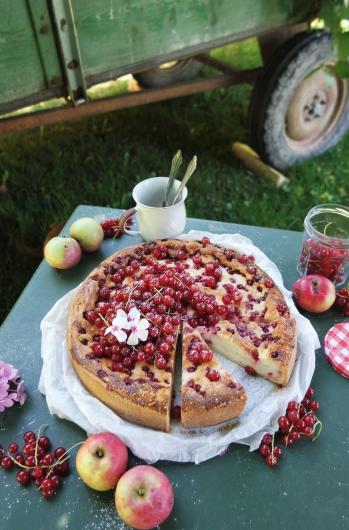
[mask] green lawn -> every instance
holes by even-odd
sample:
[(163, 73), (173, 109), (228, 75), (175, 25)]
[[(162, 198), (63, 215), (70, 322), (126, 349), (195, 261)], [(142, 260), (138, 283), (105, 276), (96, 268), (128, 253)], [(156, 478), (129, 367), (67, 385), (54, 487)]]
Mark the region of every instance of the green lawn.
[[(1, 280), (0, 320), (4, 318), (39, 263), (39, 258), (29, 255), (30, 249), (40, 249), (44, 238), (51, 226), (66, 219), (78, 204), (89, 204), (126, 208), (132, 204), (131, 191), (135, 183), (150, 176), (165, 174), (168, 170), (171, 157), (179, 147), (187, 160), (195, 153), (198, 157), (198, 169), (189, 183), (188, 216), (258, 225), (301, 230), (304, 217), (310, 207), (321, 202), (346, 202), (349, 194), (349, 135), (333, 150), (319, 158), (286, 171), (291, 180), (287, 189), (278, 190), (268, 181), (257, 177), (246, 170), (231, 154), (231, 141), (246, 141), (246, 120), (251, 87), (242, 85), (184, 98), (98, 116), (83, 120), (0, 137), (0, 199), (1, 241), (4, 251), (0, 262)], [(244, 66), (253, 66), (259, 63), (259, 54), (254, 40), (243, 44), (233, 45), (217, 52), (219, 56)]]

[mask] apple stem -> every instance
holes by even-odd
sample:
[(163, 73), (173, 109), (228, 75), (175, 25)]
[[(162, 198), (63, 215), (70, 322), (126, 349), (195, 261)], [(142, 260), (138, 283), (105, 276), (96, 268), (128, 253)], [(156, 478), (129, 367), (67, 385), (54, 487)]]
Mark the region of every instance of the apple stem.
[(98, 458), (102, 458), (104, 456), (104, 452), (101, 448), (97, 448), (95, 452), (95, 454)]
[(139, 496), (144, 496), (144, 494), (145, 492), (143, 487), (140, 487), (138, 491)]
[(316, 294), (319, 294), (318, 286), (318, 282), (317, 280), (313, 280), (312, 283), (313, 288), (313, 292)]

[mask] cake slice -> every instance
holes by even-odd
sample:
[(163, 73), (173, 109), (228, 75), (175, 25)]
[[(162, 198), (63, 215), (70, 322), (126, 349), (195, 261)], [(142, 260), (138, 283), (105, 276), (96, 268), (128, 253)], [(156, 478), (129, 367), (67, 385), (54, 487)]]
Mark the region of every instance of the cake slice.
[[(241, 319), (236, 322), (220, 321), (214, 332), (208, 331), (203, 332), (204, 338), (213, 349), (228, 359), (244, 367), (247, 373), (251, 375), (258, 375), (276, 384), (283, 386), (287, 385), (294, 366), (296, 349), (295, 334), (295, 320), (280, 319), (271, 323), (266, 321), (261, 323)], [(292, 342), (289, 337), (293, 337)]]
[(231, 420), (240, 416), (246, 404), (247, 397), (244, 389), (221, 365), (217, 358), (203, 339), (199, 331), (193, 329), (188, 324), (184, 324), (182, 335), (182, 369), (181, 402), (181, 420), (183, 427), (188, 428), (206, 427), (216, 425)]

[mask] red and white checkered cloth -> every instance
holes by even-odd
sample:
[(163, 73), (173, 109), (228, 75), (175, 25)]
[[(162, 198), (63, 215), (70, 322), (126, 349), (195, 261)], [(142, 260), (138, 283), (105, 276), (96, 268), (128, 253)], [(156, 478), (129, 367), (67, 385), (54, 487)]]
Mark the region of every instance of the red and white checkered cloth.
[(345, 322), (336, 325), (331, 328), (326, 335), (324, 341), (324, 349), (328, 361), (333, 367), (333, 368), (343, 376), (349, 379), (349, 322)]

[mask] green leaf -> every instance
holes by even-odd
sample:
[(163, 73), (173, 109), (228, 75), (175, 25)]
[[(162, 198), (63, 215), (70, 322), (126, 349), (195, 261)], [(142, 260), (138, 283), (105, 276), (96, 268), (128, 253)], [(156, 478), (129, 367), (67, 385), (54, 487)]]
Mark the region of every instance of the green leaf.
[(338, 75), (343, 78), (348, 78), (349, 76), (349, 63), (347, 63), (347, 62), (342, 60), (337, 62), (335, 68)]
[(346, 33), (338, 33), (336, 37), (336, 43), (337, 53), (339, 61), (346, 61), (349, 57), (349, 32), (344, 32)]
[(339, 18), (342, 19), (349, 19), (349, 6), (347, 7), (344, 6), (339, 9)]
[(327, 0), (321, 2), (321, 7), (318, 13), (318, 18), (323, 18), (326, 26), (328, 28), (332, 31), (337, 29), (340, 23), (340, 16), (338, 15), (332, 2), (328, 2)]

